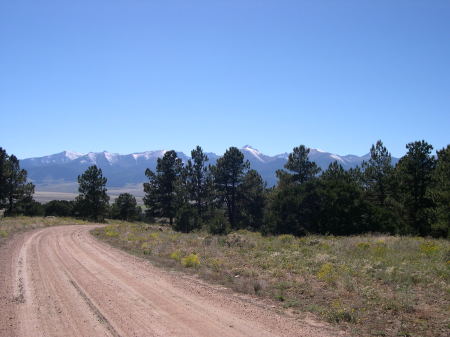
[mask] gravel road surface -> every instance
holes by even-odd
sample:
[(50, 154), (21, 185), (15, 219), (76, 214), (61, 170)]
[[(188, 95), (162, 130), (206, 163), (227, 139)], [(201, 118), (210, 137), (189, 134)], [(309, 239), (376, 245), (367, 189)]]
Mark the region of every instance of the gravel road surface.
[(302, 336), (306, 337), (327, 336), (342, 335), (327, 325), (310, 319), (300, 320), (284, 314), (278, 314), (268, 303), (256, 298), (235, 293), (222, 287), (207, 284), (194, 277), (157, 268), (147, 261), (127, 254), (95, 239), (88, 232), (96, 226), (79, 225), (44, 228), (16, 235), (0, 248), (0, 336), (8, 337), (75, 336), (97, 337), (102, 336), (127, 337), (168, 336), (203, 336), (207, 337), (244, 336)]

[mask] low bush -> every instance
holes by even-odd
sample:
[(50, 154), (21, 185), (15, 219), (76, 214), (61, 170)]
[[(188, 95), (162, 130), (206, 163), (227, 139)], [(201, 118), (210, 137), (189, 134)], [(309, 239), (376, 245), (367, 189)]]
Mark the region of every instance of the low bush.
[(181, 263), (183, 266), (187, 268), (192, 267), (197, 267), (200, 265), (200, 261), (198, 255), (194, 254), (191, 254), (181, 259)]

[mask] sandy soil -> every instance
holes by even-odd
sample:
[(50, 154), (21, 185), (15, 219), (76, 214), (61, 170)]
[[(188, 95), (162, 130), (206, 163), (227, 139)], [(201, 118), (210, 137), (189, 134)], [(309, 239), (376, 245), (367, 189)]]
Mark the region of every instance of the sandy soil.
[(94, 337), (101, 336), (166, 336), (306, 336), (335, 336), (343, 334), (326, 325), (310, 319), (301, 321), (293, 317), (278, 313), (267, 303), (253, 297), (236, 294), (225, 288), (206, 284), (193, 277), (160, 269), (141, 259), (129, 255), (96, 240), (88, 232), (95, 226), (61, 226), (41, 229), (17, 235), (0, 248), (0, 337), (78, 336)]

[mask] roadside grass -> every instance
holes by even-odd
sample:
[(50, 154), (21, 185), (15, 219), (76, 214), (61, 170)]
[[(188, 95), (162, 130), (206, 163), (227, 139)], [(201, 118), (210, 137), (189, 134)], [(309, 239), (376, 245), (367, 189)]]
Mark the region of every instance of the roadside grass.
[(12, 237), (14, 234), (25, 231), (33, 229), (46, 227), (53, 226), (65, 225), (80, 224), (88, 224), (88, 222), (81, 220), (72, 218), (58, 217), (38, 217), (19, 216), (15, 217), (8, 217), (0, 218), (0, 245), (2, 245), (7, 239)]
[(289, 235), (263, 237), (258, 233), (240, 231), (224, 236), (213, 236), (203, 232), (181, 234), (163, 226), (113, 221), (110, 225), (93, 230), (93, 234), (99, 238), (131, 253), (145, 257), (159, 265), (181, 269), (198, 275), (204, 279), (227, 286), (237, 291), (271, 299), (290, 314), (302, 317), (306, 311), (343, 327), (355, 336), (450, 336), (450, 241), (441, 239), (376, 235), (342, 237), (324, 236), (308, 236), (300, 238)]

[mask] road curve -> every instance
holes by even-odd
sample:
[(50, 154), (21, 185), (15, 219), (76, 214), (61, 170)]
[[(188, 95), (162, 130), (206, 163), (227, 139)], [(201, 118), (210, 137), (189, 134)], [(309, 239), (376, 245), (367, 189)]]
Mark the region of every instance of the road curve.
[(339, 334), (326, 325), (311, 321), (307, 322), (276, 313), (261, 302), (251, 297), (234, 294), (229, 290), (220, 287), (208, 285), (192, 277), (159, 269), (146, 261), (129, 255), (96, 240), (88, 232), (96, 226), (76, 225), (45, 228), (17, 235), (0, 248), (0, 336), (10, 337), (77, 336), (95, 337), (102, 336), (127, 337), (174, 336), (231, 336), (256, 336), (260, 337), (283, 336), (335, 336)]

